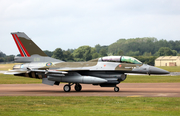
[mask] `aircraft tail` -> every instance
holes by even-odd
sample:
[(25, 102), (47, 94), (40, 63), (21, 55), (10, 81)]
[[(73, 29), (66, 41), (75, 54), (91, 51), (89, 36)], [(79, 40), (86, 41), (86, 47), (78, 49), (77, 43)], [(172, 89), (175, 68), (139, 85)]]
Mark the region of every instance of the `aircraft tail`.
[(31, 57), (29, 56), (33, 55), (47, 56), (32, 40), (23, 32), (14, 32), (16, 33), (11, 33), (17, 46), (22, 57)]

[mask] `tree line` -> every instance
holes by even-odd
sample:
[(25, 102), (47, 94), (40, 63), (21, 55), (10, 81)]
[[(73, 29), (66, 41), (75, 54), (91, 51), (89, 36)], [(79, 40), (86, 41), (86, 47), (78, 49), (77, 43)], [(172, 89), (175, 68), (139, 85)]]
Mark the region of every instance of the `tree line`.
[[(157, 57), (162, 56), (175, 56), (180, 55), (180, 41), (176, 41), (170, 40), (172, 41), (162, 40), (157, 40), (156, 38), (152, 37), (146, 37), (142, 38), (136, 38), (124, 39), (120, 39), (114, 43), (113, 43), (108, 46), (102, 46), (99, 44), (95, 45), (94, 47), (86, 46), (80, 46), (80, 47), (76, 49), (72, 49), (64, 50), (60, 48), (57, 48), (53, 51), (46, 50), (44, 51), (48, 56), (65, 61), (70, 61), (68, 62), (77, 61), (89, 61), (89, 60), (105, 56), (116, 55), (121, 56), (123, 55), (128, 56), (132, 56), (147, 64), (154, 65), (154, 61)], [(10, 59), (14, 56), (13, 55), (9, 56), (6, 56), (4, 53), (0, 52), (0, 62), (5, 61), (12, 60)]]
[(4, 53), (0, 51), (0, 62), (9, 62), (13, 61), (15, 56), (13, 55), (7, 55)]
[(163, 40), (163, 39), (158, 41), (156, 38), (150, 37), (146, 37), (142, 38), (138, 38), (124, 39), (120, 39), (116, 42), (110, 45), (109, 45), (108, 49), (108, 53), (110, 53), (114, 55), (120, 55), (137, 56), (167, 56), (165, 55), (171, 56), (171, 55), (175, 56), (180, 54), (180, 41), (176, 41), (170, 40), (172, 41)]

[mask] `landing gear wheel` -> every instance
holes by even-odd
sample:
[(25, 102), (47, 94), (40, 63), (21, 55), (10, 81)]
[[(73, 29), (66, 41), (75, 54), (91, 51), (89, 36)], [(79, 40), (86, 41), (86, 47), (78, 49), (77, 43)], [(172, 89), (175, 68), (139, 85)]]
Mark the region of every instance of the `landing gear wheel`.
[(71, 90), (71, 86), (69, 85), (65, 85), (63, 89), (64, 89), (65, 92), (69, 92)]
[(81, 91), (82, 87), (80, 84), (76, 84), (74, 87), (76, 91)]
[(117, 92), (119, 91), (119, 87), (114, 87), (114, 91)]

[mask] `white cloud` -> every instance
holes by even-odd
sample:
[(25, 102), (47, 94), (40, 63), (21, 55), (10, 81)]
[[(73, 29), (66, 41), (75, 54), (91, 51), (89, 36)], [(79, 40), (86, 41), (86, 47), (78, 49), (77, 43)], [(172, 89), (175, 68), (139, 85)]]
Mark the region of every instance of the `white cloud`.
[[(144, 1), (140, 0), (115, 0), (111, 1), (107, 0), (93, 0), (89, 1), (81, 0), (70, 0), (66, 1), (60, 0), (15, 0), (17, 1), (9, 0), (0, 0), (0, 33), (1, 37), (0, 50), (7, 54), (17, 54), (19, 53), (15, 46), (15, 44), (9, 33), (16, 31), (23, 31), (30, 37), (43, 49), (53, 50), (58, 47), (61, 47), (62, 49), (75, 48), (79, 47), (83, 45), (88, 45), (93, 46), (97, 44), (108, 45), (116, 41), (121, 38), (150, 37), (155, 37), (159, 39), (176, 40), (180, 38), (179, 32), (180, 26), (180, 0), (148, 0)], [(9, 46), (7, 50), (7, 45)]]

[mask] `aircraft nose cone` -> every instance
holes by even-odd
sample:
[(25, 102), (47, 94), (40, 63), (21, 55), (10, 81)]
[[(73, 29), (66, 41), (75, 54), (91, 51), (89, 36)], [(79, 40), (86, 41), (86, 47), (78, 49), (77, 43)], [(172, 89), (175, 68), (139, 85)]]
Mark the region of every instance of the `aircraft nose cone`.
[(150, 66), (149, 69), (149, 73), (152, 74), (168, 74), (171, 73), (167, 71), (156, 67)]

